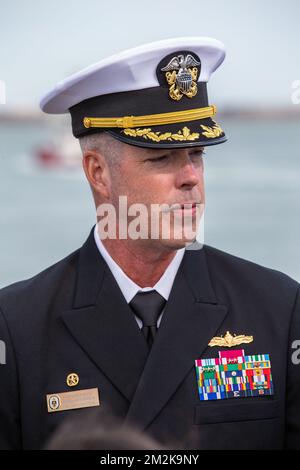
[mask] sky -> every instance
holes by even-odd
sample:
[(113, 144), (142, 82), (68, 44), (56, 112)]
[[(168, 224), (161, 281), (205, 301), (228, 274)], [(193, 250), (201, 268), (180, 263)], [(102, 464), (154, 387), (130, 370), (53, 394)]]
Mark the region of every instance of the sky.
[(209, 36), (220, 40), (225, 44), (227, 55), (224, 63), (211, 78), (208, 95), (215, 97), (211, 102), (225, 106), (291, 106), (292, 83), (300, 78), (300, 2), (296, 0), (215, 0), (211, 1), (153, 0), (115, 0), (111, 2), (99, 0), (54, 0), (48, 1), (42, 0), (1, 0), (0, 15), (0, 79), (6, 84), (6, 107), (27, 106), (37, 109), (41, 97), (59, 81), (71, 74), (114, 53), (149, 42), (166, 38), (186, 36)]

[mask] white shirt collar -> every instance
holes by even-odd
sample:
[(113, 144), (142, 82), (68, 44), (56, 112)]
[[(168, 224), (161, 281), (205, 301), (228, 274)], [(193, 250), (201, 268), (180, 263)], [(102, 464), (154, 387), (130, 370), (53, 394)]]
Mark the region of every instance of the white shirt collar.
[(142, 288), (129, 278), (116, 262), (112, 258), (101, 240), (98, 233), (96, 223), (94, 230), (94, 234), (95, 242), (102, 256), (110, 269), (128, 304), (139, 291), (145, 292), (151, 290), (155, 290), (167, 301), (169, 297), (173, 284), (176, 275), (185, 252), (185, 248), (179, 249), (164, 273), (156, 284), (152, 287), (146, 287)]

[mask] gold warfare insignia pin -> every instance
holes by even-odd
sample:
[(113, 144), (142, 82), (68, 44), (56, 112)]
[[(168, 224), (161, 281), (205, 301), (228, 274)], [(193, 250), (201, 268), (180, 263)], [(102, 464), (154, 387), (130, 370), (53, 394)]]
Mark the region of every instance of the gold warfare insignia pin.
[(71, 372), (73, 373), (68, 374), (66, 381), (66, 382), (69, 387), (73, 387), (79, 384), (79, 378), (78, 374)]
[(165, 72), (165, 78), (169, 86), (169, 96), (174, 100), (178, 101), (185, 95), (189, 98), (194, 97), (197, 93), (197, 81), (200, 70), (200, 62), (190, 53), (188, 54), (179, 54), (171, 59), (166, 66), (160, 69), (163, 72)]
[(245, 344), (253, 342), (253, 336), (241, 335), (232, 335), (228, 330), (224, 336), (217, 336), (212, 338), (208, 344), (208, 346), (212, 347), (214, 346), (233, 347), (241, 344)]

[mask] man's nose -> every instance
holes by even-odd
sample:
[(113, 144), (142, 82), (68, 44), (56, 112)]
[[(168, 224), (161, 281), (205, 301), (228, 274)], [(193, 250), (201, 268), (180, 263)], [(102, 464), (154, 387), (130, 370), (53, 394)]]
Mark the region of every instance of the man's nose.
[(187, 188), (191, 188), (199, 183), (201, 179), (202, 169), (202, 165), (200, 161), (196, 163), (188, 157), (187, 158), (183, 157), (183, 160), (177, 173), (177, 186), (181, 188), (186, 186)]

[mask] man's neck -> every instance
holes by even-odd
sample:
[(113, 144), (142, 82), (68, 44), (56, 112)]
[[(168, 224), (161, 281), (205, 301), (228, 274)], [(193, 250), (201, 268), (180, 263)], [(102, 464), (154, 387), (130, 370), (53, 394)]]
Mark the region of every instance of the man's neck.
[(175, 256), (176, 254), (176, 250), (166, 250), (168, 249), (159, 250), (154, 247), (147, 249), (127, 240), (116, 240), (105, 239), (101, 241), (109, 254), (131, 280), (141, 287), (153, 287), (159, 280)]

